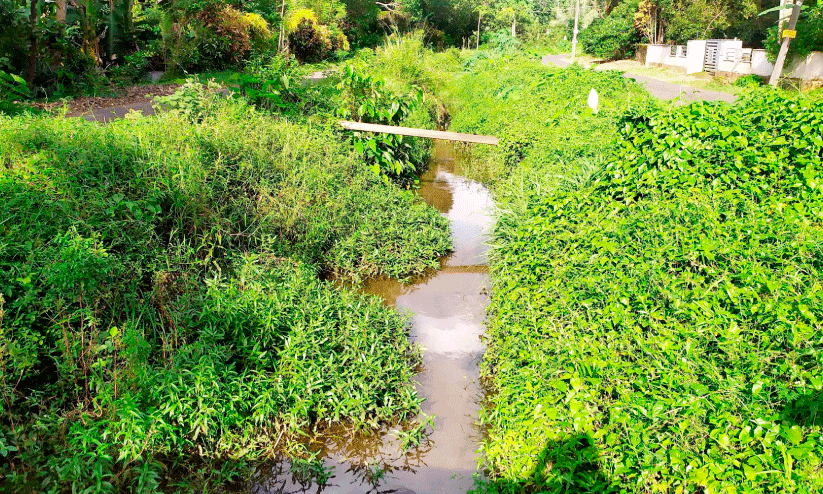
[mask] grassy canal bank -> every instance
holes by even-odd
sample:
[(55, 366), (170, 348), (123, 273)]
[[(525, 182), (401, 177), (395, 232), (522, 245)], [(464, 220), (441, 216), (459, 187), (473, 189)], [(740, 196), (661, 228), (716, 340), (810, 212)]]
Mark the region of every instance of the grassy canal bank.
[[(150, 118), (128, 118), (105, 125), (47, 116), (0, 117), (0, 364), (2, 368), (0, 420), (2, 490), (53, 492), (129, 492), (184, 491), (234, 479), (257, 457), (280, 452), (299, 459), (311, 458), (297, 440), (304, 431), (339, 423), (363, 431), (416, 416), (420, 402), (411, 383), (421, 356), (407, 339), (406, 319), (375, 299), (319, 280), (324, 272), (352, 281), (376, 275), (405, 278), (434, 266), (451, 245), (446, 220), (402, 186), (403, 178), (374, 173), (346, 136), (332, 129), (318, 109), (345, 96), (330, 83), (296, 96), (289, 114), (209, 95), (206, 87), (194, 85), (177, 94), (178, 110)], [(422, 142), (403, 141), (404, 156), (426, 158)]]
[[(820, 281), (823, 252), (821, 157), (823, 153), (823, 102), (817, 97), (767, 89), (750, 90), (736, 105), (695, 103), (684, 107), (653, 101), (616, 73), (541, 68), (536, 62), (501, 57), (485, 60), (478, 53), (465, 60), (447, 93), (454, 115), (451, 130), (500, 135), (505, 143), (498, 150), (474, 155), (476, 177), (492, 185), (500, 211), (491, 258), (492, 296), (483, 371), (490, 393), (480, 421), (489, 429), (482, 451), (490, 474), (482, 492), (627, 492), (710, 493), (819, 492), (823, 487), (820, 407), (823, 402), (823, 343), (820, 318), (823, 302)], [(592, 87), (600, 92), (601, 112), (593, 116), (584, 99)]]

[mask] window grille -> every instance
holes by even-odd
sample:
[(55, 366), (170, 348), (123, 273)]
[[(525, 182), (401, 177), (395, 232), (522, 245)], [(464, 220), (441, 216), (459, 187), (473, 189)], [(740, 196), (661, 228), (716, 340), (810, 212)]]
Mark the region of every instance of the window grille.
[(670, 56), (674, 57), (677, 56), (677, 45), (672, 45), (670, 48)]

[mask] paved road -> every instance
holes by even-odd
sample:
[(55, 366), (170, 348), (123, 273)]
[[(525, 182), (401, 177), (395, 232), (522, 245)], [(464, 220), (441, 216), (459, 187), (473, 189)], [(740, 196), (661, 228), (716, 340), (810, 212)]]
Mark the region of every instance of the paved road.
[(105, 108), (100, 108), (94, 109), (89, 112), (81, 116), (88, 121), (96, 121), (102, 123), (107, 123), (112, 120), (124, 118), (127, 113), (132, 110), (140, 112), (146, 116), (155, 115), (155, 110), (152, 102), (134, 103), (127, 106), (116, 106)]
[[(730, 103), (735, 102), (736, 96), (734, 95), (717, 91), (699, 89), (689, 86), (671, 83), (629, 73), (625, 73), (624, 77), (632, 79), (644, 86), (655, 98), (666, 100), (671, 100), (679, 96), (683, 102), (704, 101), (724, 101)], [(543, 64), (567, 68), (570, 64), (562, 59), (570, 57), (569, 53), (559, 55), (549, 55), (543, 58)]]

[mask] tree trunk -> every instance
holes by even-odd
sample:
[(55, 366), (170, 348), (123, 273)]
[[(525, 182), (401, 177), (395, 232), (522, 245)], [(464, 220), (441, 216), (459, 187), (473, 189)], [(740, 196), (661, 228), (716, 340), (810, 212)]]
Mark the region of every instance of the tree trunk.
[(115, 5), (114, 0), (109, 0), (109, 13), (107, 21), (107, 56), (108, 58), (107, 62), (114, 60), (116, 58), (115, 49), (115, 38), (116, 32), (115, 25)]
[(285, 17), (285, 12), (286, 0), (283, 0), (281, 7), (281, 20), (280, 33), (278, 41), (278, 52), (282, 52), (284, 48), (285, 23), (286, 22)]
[(124, 38), (128, 40), (129, 47), (133, 47), (139, 51), (139, 47), (137, 45), (134, 34), (134, 23), (133, 14), (132, 10), (134, 5), (133, 0), (125, 0), (125, 13)]
[(66, 16), (67, 10), (66, 0), (56, 0), (57, 9), (56, 14), (56, 18), (59, 23), (65, 24), (66, 20)]
[(30, 0), (30, 21), (31, 25), (30, 44), (29, 64), (26, 76), (26, 81), (30, 88), (32, 87), (36, 74), (36, 69), (38, 58), (38, 51), (39, 51), (37, 34), (38, 22), (38, 0)]
[(516, 14), (513, 18), (512, 27), (512, 31), (511, 33), (512, 37), (516, 37)]

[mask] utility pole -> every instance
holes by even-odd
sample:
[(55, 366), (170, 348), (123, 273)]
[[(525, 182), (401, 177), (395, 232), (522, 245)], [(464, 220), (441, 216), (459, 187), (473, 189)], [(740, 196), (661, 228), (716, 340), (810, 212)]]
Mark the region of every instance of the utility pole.
[(803, 0), (797, 0), (794, 5), (789, 23), (788, 28), (781, 33), (783, 38), (779, 53), (772, 73), (769, 81), (769, 85), (776, 86), (782, 74), (787, 54), (791, 40), (796, 36), (796, 28), (799, 16), (802, 8)]
[(571, 59), (573, 64), (576, 54), (577, 37), (579, 30), (578, 31), (579, 16), (580, 4), (580, 0), (576, 0), (575, 11), (575, 20), (573, 33), (572, 48), (572, 52)]
[(280, 22), (280, 31), (278, 41), (278, 52), (282, 52), (284, 49), (284, 39), (285, 31), (284, 27), (286, 22), (285, 18), (285, 14), (286, 0), (282, 1), (280, 16), (281, 17)]
[(478, 10), (478, 25), (477, 32), (476, 49), (478, 49), (479, 51), (480, 37), (481, 26), (482, 14), (482, 5)]

